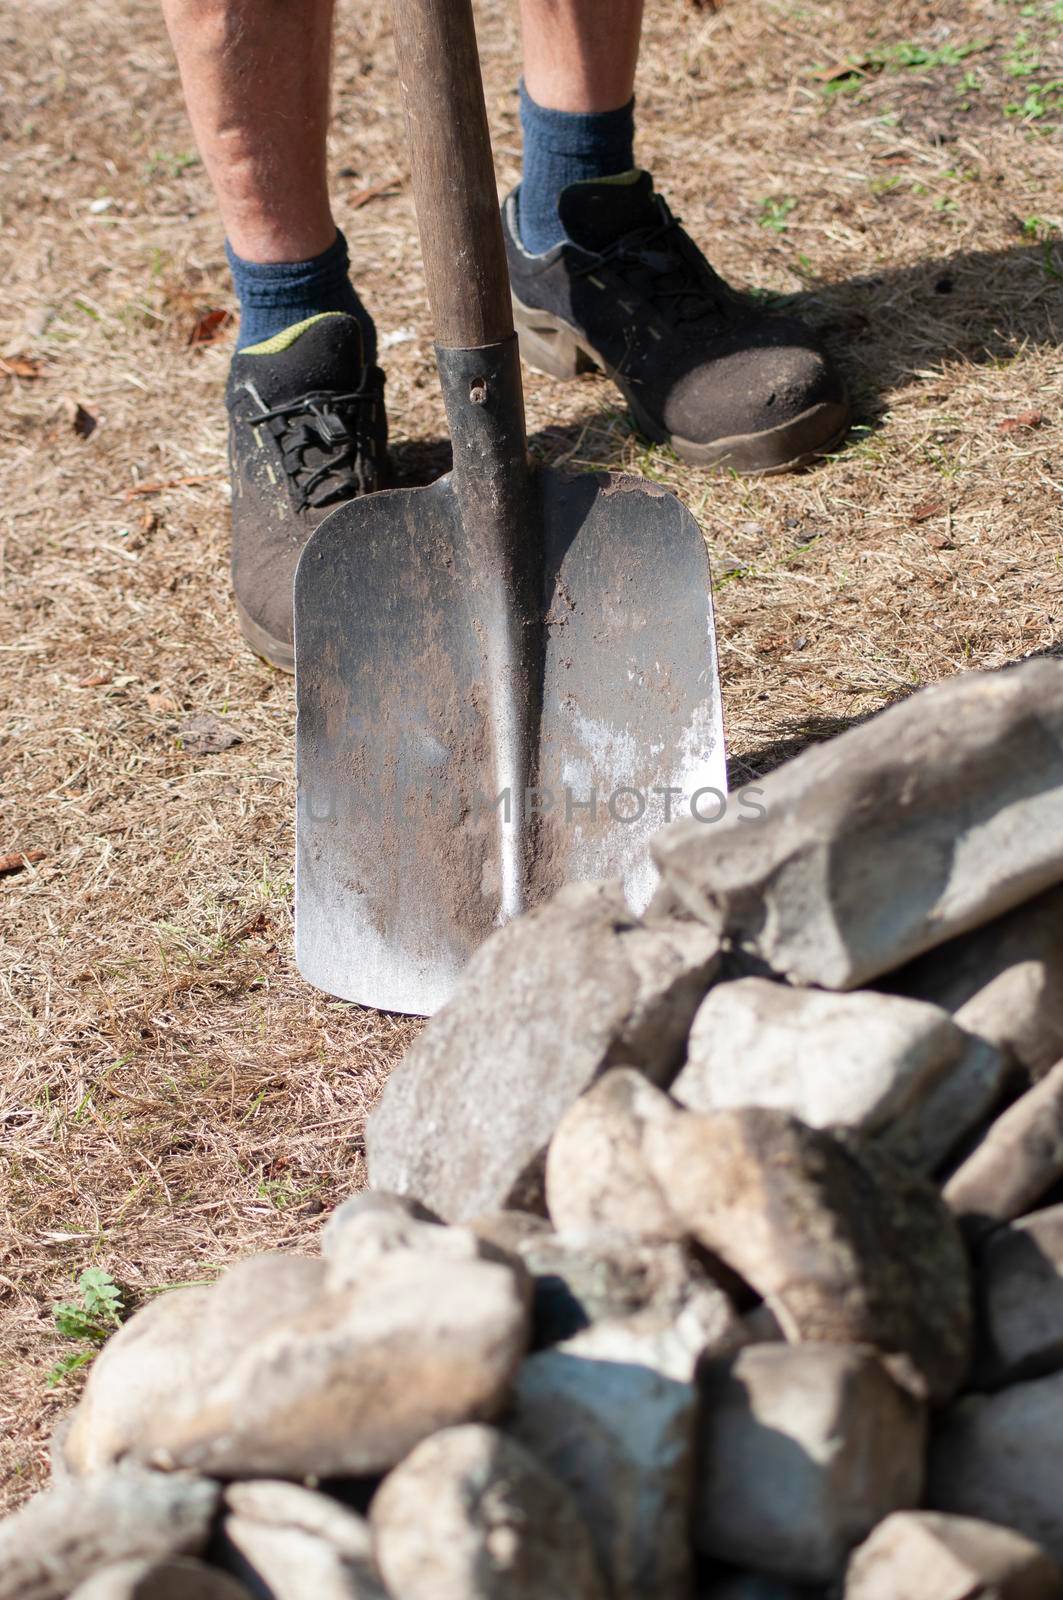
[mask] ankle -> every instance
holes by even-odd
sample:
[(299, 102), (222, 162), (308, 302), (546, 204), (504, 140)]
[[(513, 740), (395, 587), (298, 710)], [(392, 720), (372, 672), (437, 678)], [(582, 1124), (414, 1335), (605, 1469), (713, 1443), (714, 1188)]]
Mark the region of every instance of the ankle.
[(374, 322), (350, 281), (348, 248), (342, 232), (337, 230), (331, 244), (320, 254), (304, 261), (272, 262), (249, 261), (239, 256), (227, 240), (226, 251), (240, 305), (240, 321), (237, 350), (262, 342), (292, 326), (324, 312), (343, 312), (356, 318), (362, 326), (366, 365), (376, 362), (376, 335)]
[(518, 202), (520, 235), (525, 249), (534, 254), (544, 253), (566, 237), (557, 209), (561, 192), (572, 183), (617, 176), (634, 168), (634, 100), (617, 109), (600, 112), (565, 112), (542, 107), (533, 100), (522, 81), (520, 88), (521, 118), (524, 140), (523, 173)]

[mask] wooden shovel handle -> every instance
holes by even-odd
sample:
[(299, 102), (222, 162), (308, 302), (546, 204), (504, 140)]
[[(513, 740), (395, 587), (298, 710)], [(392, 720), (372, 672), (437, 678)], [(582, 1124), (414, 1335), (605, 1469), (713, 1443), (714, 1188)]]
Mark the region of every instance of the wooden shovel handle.
[(414, 193), (429, 298), (438, 345), (449, 348), (467, 348), (499, 343), (512, 335), (513, 325), (508, 275), (473, 18), (471, 0), (392, 0), (396, 41)]

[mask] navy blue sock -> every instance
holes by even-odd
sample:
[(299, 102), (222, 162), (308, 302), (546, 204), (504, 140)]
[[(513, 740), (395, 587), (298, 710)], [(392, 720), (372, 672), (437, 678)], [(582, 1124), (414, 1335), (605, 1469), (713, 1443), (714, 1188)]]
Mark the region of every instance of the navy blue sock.
[(304, 262), (255, 264), (241, 259), (226, 241), (226, 252), (240, 306), (240, 322), (236, 349), (240, 350), (268, 339), (299, 322), (323, 312), (345, 312), (357, 317), (363, 326), (367, 364), (376, 360), (376, 327), (350, 281), (348, 248), (343, 233), (337, 230), (336, 240), (325, 252)]
[(523, 174), (518, 197), (519, 230), (524, 248), (535, 255), (547, 251), (565, 237), (556, 206), (562, 189), (575, 182), (618, 175), (634, 168), (634, 99), (621, 108), (600, 113), (572, 113), (540, 107), (529, 95), (522, 80), (520, 87), (520, 111), (523, 134)]

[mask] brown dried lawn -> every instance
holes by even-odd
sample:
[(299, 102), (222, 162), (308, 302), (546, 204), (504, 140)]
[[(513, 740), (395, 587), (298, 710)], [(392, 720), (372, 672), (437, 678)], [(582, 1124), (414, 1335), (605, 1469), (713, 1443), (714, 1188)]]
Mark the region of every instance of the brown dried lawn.
[[(291, 960), (293, 686), (246, 654), (235, 631), (227, 591), (223, 387), (229, 340), (189, 345), (200, 316), (232, 305), (222, 248), (158, 14), (146, 0), (0, 0), (0, 357), (0, 851), (42, 851), (39, 862), (0, 881), (0, 1504), (12, 1506), (41, 1478), (47, 1432), (77, 1386), (44, 1382), (61, 1353), (50, 1310), (84, 1264), (107, 1267), (135, 1299), (168, 1282), (206, 1276), (242, 1251), (308, 1241), (323, 1210), (361, 1182), (363, 1115), (414, 1025), (333, 1002), (302, 985)], [(534, 449), (555, 463), (633, 468), (673, 486), (697, 513), (716, 562), (722, 669), (732, 748), (742, 778), (938, 676), (1061, 648), (1060, 500), (1063, 489), (1063, 186), (1060, 175), (1060, 1), (729, 0), (718, 13), (650, 0), (641, 95), (640, 154), (726, 275), (797, 304), (826, 331), (851, 377), (859, 423), (845, 452), (807, 476), (759, 482), (709, 478), (640, 443), (606, 381), (527, 382)], [(341, 0), (332, 158), (338, 212), (349, 233), (360, 285), (394, 345), (386, 354), (398, 469), (409, 481), (440, 470), (443, 428), (404, 162), (386, 6)], [(518, 174), (517, 41), (511, 6), (482, 0), (482, 43), (500, 183)], [(213, 756), (182, 749), (182, 721), (211, 712), (241, 740)]]

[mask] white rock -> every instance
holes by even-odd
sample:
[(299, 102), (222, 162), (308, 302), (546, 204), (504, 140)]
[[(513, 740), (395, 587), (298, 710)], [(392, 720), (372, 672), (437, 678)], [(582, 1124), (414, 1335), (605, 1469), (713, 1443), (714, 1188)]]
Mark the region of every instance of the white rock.
[(228, 1270), (215, 1284), (171, 1291), (145, 1305), (112, 1337), (92, 1365), (82, 1399), (73, 1412), (63, 1448), (67, 1464), (76, 1474), (101, 1470), (128, 1455), (138, 1453), (154, 1423), (195, 1414), (213, 1382), (236, 1366), (250, 1345), (290, 1318), (298, 1317), (323, 1290), (325, 1272), (321, 1262), (300, 1256), (266, 1253), (248, 1258)]
[(224, 1478), (356, 1475), (384, 1471), (425, 1436), (454, 1422), (492, 1417), (502, 1406), (528, 1338), (527, 1279), (502, 1263), (397, 1248), (380, 1256), (351, 1286), (329, 1289), (330, 1263), (283, 1256), (253, 1258), (230, 1270), (196, 1302), (192, 1317), (187, 1299), (166, 1297), (132, 1318), (96, 1358), (66, 1443), (67, 1458), (81, 1472), (128, 1453), (159, 1468), (190, 1467)]
[(921, 1404), (894, 1384), (871, 1350), (839, 1345), (780, 1346), (749, 1346), (728, 1362), (708, 1363), (703, 1374), (699, 1480), (695, 1495), (694, 1540), (703, 1553), (798, 1581), (827, 1582), (840, 1574), (850, 1550), (892, 1511), (918, 1505), (922, 1492), (926, 1418)]
[(604, 1591), (588, 1532), (568, 1491), (516, 1442), (489, 1428), (471, 1425), (441, 1431), (419, 1445), (384, 1481), (373, 1500), (370, 1513), (377, 1559), (393, 1600), (604, 1600)]
[(647, 1128), (668, 1122), (678, 1114), (674, 1102), (633, 1068), (616, 1068), (604, 1074), (561, 1118), (549, 1147), (546, 1164), (546, 1202), (552, 1220), (559, 1230), (613, 1228), (647, 1240), (675, 1240), (684, 1237), (684, 1227), (672, 1212), (646, 1160), (643, 1143)]
[[(939, 1006), (868, 990), (836, 995), (827, 991), (796, 988), (754, 977), (716, 985), (701, 1004), (692, 1025), (687, 1062), (671, 1088), (676, 1100), (698, 1112), (754, 1105), (785, 1109), (814, 1127), (841, 1125), (883, 1136), (890, 1146), (920, 1165), (932, 1166), (973, 1126), (983, 1107), (969, 1108), (970, 1059), (991, 1060), (1003, 1077), (1003, 1060), (983, 1041), (965, 1033)], [(939, 1107), (927, 1118), (927, 1101), (958, 1072), (966, 1079), (949, 1123), (943, 1127)]]
[(257, 1594), (267, 1594), (271, 1600), (387, 1600), (373, 1559), (371, 1534), (366, 1520), (327, 1495), (290, 1483), (263, 1480), (230, 1485), (225, 1494), (227, 1512), (218, 1542), (217, 1558)]
[(1058, 1600), (1063, 1591), (1060, 1570), (1040, 1546), (1008, 1529), (985, 1521), (930, 1512), (898, 1512), (885, 1519), (853, 1554), (845, 1575), (844, 1600)]

